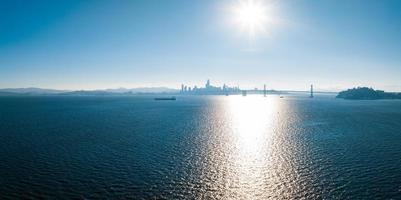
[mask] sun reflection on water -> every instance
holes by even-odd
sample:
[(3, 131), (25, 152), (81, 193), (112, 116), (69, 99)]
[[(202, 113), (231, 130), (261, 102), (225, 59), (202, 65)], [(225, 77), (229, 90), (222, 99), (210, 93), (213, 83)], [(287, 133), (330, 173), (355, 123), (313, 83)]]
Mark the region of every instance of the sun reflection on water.
[(204, 139), (206, 146), (203, 169), (200, 173), (200, 180), (202, 180), (202, 198), (209, 199), (276, 199), (279, 197), (292, 195), (291, 191), (297, 184), (293, 167), (294, 163), (292, 155), (293, 153), (288, 140), (289, 123), (291, 123), (288, 106), (288, 102), (275, 96), (248, 95), (248, 96), (213, 97), (213, 108), (206, 113), (205, 118), (210, 121), (209, 126), (205, 127), (206, 134)]
[(257, 198), (259, 194), (264, 190), (262, 188), (265, 184), (265, 177), (264, 173), (269, 165), (270, 144), (272, 139), (273, 133), (275, 115), (277, 107), (277, 98), (271, 97), (265, 97), (257, 95), (251, 95), (246, 97), (236, 96), (230, 97), (227, 104), (227, 113), (231, 123), (231, 133), (233, 138), (231, 146), (234, 146), (231, 155), (233, 167), (232, 174), (231, 173), (232, 179), (237, 181), (237, 186), (239, 186), (235, 191), (241, 198), (252, 199)]
[(262, 144), (266, 144), (266, 140), (270, 138), (271, 127), (276, 107), (276, 99), (272, 98), (266, 98), (259, 96), (249, 96), (245, 98), (244, 97), (236, 96), (231, 97), (228, 102), (228, 110), (231, 120), (231, 127), (235, 138), (236, 136), (239, 147), (242, 151), (249, 153), (256, 153), (259, 151)]

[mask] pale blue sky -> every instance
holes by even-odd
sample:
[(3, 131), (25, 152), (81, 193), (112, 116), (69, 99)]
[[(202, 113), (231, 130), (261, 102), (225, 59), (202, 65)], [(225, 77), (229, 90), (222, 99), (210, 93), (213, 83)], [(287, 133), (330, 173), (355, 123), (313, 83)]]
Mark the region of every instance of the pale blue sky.
[(107, 0), (79, 1), (69, 0), (48, 1), (0, 0), (0, 88), (13, 87), (37, 87), (61, 89), (94, 89), (124, 87), (165, 86), (178, 88), (181, 83), (203, 85), (206, 79), (210, 78), (213, 84), (219, 85), (225, 83), (246, 88), (261, 87), (265, 82), (269, 88), (306, 90), (311, 82), (320, 90), (336, 90), (356, 86), (370, 86), (391, 91), (401, 91), (401, 1), (393, 0), (324, 0), (320, 1), (304, 0), (277, 0), (265, 2), (274, 14), (269, 15), (276, 23), (265, 27), (267, 31), (250, 38), (231, 23), (232, 14), (228, 8), (237, 2), (226, 0), (140, 0), (105, 1)]

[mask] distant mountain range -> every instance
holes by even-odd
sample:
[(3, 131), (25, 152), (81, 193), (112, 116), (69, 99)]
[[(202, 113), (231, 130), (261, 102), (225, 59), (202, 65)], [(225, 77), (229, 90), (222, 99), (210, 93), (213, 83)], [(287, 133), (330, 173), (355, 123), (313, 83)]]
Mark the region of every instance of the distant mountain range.
[(75, 90), (77, 91), (69, 90), (60, 90), (48, 89), (29, 87), (31, 88), (10, 88), (0, 89), (0, 96), (25, 95), (118, 95), (141, 94), (147, 94), (170, 93), (176, 93), (180, 91), (178, 90), (165, 87), (145, 87), (128, 89), (126, 88), (109, 89), (99, 90)]
[(68, 90), (62, 90), (46, 89), (30, 87), (28, 88), (10, 88), (0, 89), (0, 92), (3, 93), (20, 94), (55, 94), (67, 92), (71, 92)]

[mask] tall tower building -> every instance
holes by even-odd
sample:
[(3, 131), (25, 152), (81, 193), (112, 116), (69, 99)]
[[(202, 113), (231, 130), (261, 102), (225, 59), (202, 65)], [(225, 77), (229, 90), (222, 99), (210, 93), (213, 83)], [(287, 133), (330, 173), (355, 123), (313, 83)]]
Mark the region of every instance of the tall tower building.
[(208, 79), (206, 83), (205, 88), (209, 88), (210, 86), (210, 80)]
[(264, 97), (266, 97), (267, 93), (266, 88), (266, 84), (264, 84), (264, 88), (263, 93), (264, 93)]
[(314, 97), (313, 90), (313, 84), (311, 84), (310, 91), (310, 98), (313, 98)]

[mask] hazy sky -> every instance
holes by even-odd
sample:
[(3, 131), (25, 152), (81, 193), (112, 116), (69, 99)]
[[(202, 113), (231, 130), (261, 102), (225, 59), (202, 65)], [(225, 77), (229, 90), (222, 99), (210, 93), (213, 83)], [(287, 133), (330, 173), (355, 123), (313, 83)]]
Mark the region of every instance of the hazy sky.
[(317, 89), (335, 90), (356, 86), (368, 86), (393, 91), (401, 91), (401, 0), (284, 0), (266, 1), (262, 3), (268, 22), (263, 22), (262, 29), (252, 36), (234, 20), (238, 17), (232, 10), (239, 5), (238, 1), (221, 0), (109, 0), (79, 0), (35, 1), (17, 0), (0, 0), (0, 88), (11, 87), (37, 87), (61, 89), (87, 89), (148, 86), (165, 86), (178, 88), (182, 82), (191, 85), (203, 85), (206, 79), (211, 79), (212, 84), (219, 85), (225, 83), (246, 88), (261, 87), (265, 82), (269, 88), (282, 89), (307, 89), (312, 82)]

